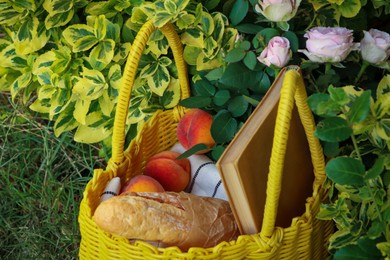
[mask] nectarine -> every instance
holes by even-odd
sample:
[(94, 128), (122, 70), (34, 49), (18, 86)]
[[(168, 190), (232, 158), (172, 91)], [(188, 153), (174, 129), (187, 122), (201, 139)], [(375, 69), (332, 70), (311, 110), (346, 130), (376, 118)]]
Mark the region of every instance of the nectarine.
[(163, 187), (158, 181), (153, 178), (149, 176), (143, 175), (138, 175), (132, 178), (124, 184), (121, 190), (121, 193), (128, 192), (163, 192), (165, 191)]
[[(204, 144), (211, 148), (215, 143), (215, 142), (211, 134), (212, 116), (208, 113), (200, 109), (191, 109), (181, 118), (178, 124), (177, 129), (177, 137), (180, 144), (187, 150), (195, 145), (200, 144)], [(209, 150), (198, 151), (197, 154), (201, 154), (206, 152)]]
[(151, 157), (147, 162), (144, 171), (144, 175), (152, 177), (158, 181), (163, 187), (165, 191), (170, 191), (179, 192), (184, 190), (188, 184), (190, 179), (190, 163), (188, 159), (183, 159), (179, 160), (175, 159), (181, 154), (173, 151), (164, 151)]

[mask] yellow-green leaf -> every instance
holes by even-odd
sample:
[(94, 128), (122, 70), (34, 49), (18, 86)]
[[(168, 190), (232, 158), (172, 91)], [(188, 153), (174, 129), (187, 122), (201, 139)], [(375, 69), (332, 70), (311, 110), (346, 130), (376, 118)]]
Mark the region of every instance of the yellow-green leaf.
[(78, 51), (85, 50), (90, 48), (98, 42), (97, 38), (95, 37), (93, 28), (87, 25), (83, 24), (76, 24), (68, 27), (64, 30), (62, 36), (63, 34), (64, 39), (72, 46), (74, 50), (72, 51)]
[(377, 100), (374, 105), (374, 111), (377, 118), (383, 118), (386, 114), (390, 114), (390, 92), (379, 96), (377, 99)]
[(180, 100), (181, 95), (180, 86), (179, 80), (172, 77), (169, 84), (163, 95), (160, 99), (160, 101), (164, 107), (165, 108), (167, 109), (175, 107), (179, 102)]
[(124, 62), (129, 52), (131, 47), (131, 43), (127, 42), (122, 44), (121, 44), (119, 48), (117, 48), (114, 56), (112, 60), (117, 63), (121, 63)]
[(338, 5), (337, 8), (340, 12), (343, 17), (350, 18), (355, 17), (359, 12), (361, 8), (361, 1), (359, 0), (344, 0), (341, 5)]
[(22, 89), (26, 88), (29, 83), (30, 85), (30, 83), (32, 79), (32, 73), (30, 72), (20, 75), (11, 85), (11, 94), (13, 101), (16, 96)]
[(54, 94), (56, 92), (56, 88), (54, 86), (50, 85), (42, 85), (37, 92), (38, 96), (38, 99), (42, 100), (47, 99), (51, 99), (51, 98)]
[(215, 27), (214, 25), (214, 21), (212, 16), (208, 12), (204, 12), (202, 13), (201, 22), (202, 30), (204, 34), (208, 36), (212, 35), (213, 32)]
[(14, 37), (14, 42), (16, 53), (23, 55), (29, 54), (33, 52), (37, 51), (44, 47), (48, 41), (50, 37), (50, 32), (45, 29), (44, 25), (39, 23), (38, 17), (33, 17), (32, 20), (26, 20), (22, 25), (17, 32)]
[(70, 10), (73, 6), (74, 1), (53, 0), (45, 0), (43, 4), (44, 9), (49, 13), (60, 12), (66, 12)]
[(378, 98), (384, 94), (389, 93), (390, 91), (390, 74), (388, 74), (383, 77), (379, 83), (377, 88), (376, 95)]
[(110, 116), (112, 112), (115, 105), (115, 98), (109, 96), (107, 91), (104, 91), (103, 95), (98, 99), (101, 111), (105, 116)]
[(54, 125), (54, 132), (57, 137), (63, 133), (63, 132), (70, 131), (76, 128), (79, 124), (75, 119), (73, 115), (74, 107), (74, 102), (71, 102), (66, 108), (59, 116), (56, 120), (55, 124)]
[(104, 88), (105, 90), (108, 86), (102, 73), (96, 70), (90, 70), (84, 67), (84, 71), (81, 74), (82, 78), (79, 78), (73, 88), (73, 93), (78, 99), (89, 100), (94, 100), (98, 98), (102, 95)]
[[(45, 25), (47, 29), (49, 29), (66, 25), (72, 19), (74, 15), (74, 9), (71, 9), (71, 10), (64, 12), (57, 12), (49, 13), (45, 20)], [(62, 2), (66, 2), (68, 1), (64, 1)]]
[(203, 48), (204, 47), (204, 43), (203, 34), (199, 29), (188, 29), (181, 35), (181, 39), (183, 43), (183, 44), (195, 47)]
[(96, 143), (101, 141), (105, 139), (111, 135), (112, 131), (111, 129), (107, 129), (105, 125), (106, 121), (103, 117), (103, 115), (99, 112), (93, 112), (86, 117), (86, 125), (79, 125), (75, 133), (74, 139), (76, 142), (85, 143)]
[(86, 116), (89, 110), (89, 109), (91, 102), (90, 100), (78, 99), (75, 104), (75, 108), (73, 112), (73, 115), (74, 117), (80, 124), (85, 125), (86, 123)]
[(36, 112), (45, 114), (49, 113), (50, 109), (50, 99), (46, 99), (42, 100), (40, 99), (36, 99), (29, 107), (31, 110)]
[(211, 60), (206, 57), (205, 56), (203, 52), (201, 52), (197, 58), (197, 62), (196, 67), (198, 71), (206, 70), (210, 70), (221, 66), (222, 65), (220, 60), (217, 58), (215, 58)]
[(102, 41), (97, 45), (93, 48), (89, 56), (89, 60), (92, 67), (93, 68), (100, 71), (101, 70), (105, 68), (111, 61), (113, 59), (114, 53), (115, 42), (111, 39), (107, 39)]
[(99, 15), (95, 20), (94, 27), (94, 31), (95, 35), (99, 41), (101, 41), (105, 39), (107, 30), (107, 23), (106, 19), (104, 15)]
[(158, 66), (157, 70), (156, 71), (152, 76), (147, 79), (148, 84), (153, 93), (157, 94), (158, 96), (162, 96), (164, 92), (168, 86), (170, 80), (170, 76), (169, 72), (167, 68), (163, 66)]
[(108, 73), (109, 83), (112, 88), (119, 90), (121, 86), (121, 78), (122, 80), (121, 68), (119, 64), (115, 64), (111, 66)]
[(66, 89), (58, 89), (53, 95), (51, 98), (51, 105), (49, 115), (50, 120), (53, 120), (53, 117), (58, 114), (62, 112), (67, 106), (71, 101), (71, 91), (70, 91)]

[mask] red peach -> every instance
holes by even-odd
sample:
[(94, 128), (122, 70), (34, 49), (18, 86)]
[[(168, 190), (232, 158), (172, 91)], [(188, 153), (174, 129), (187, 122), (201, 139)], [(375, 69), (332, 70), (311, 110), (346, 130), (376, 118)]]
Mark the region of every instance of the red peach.
[(128, 192), (163, 192), (165, 191), (163, 187), (158, 181), (153, 178), (149, 176), (143, 175), (138, 175), (132, 178), (124, 184), (121, 190), (121, 193)]
[(172, 151), (165, 151), (152, 156), (147, 162), (144, 171), (144, 175), (152, 177), (158, 181), (163, 187), (165, 191), (170, 191), (179, 192), (184, 190), (188, 184), (190, 179), (190, 163), (188, 159), (182, 159), (178, 160), (176, 159), (180, 154), (176, 152)]
[[(178, 124), (177, 129), (177, 137), (180, 144), (187, 150), (196, 145), (201, 143), (207, 145), (210, 149), (215, 143), (215, 142), (211, 134), (212, 116), (208, 113), (200, 109), (191, 109), (181, 118)], [(202, 151), (196, 153), (201, 154), (206, 152), (209, 150), (204, 150)]]

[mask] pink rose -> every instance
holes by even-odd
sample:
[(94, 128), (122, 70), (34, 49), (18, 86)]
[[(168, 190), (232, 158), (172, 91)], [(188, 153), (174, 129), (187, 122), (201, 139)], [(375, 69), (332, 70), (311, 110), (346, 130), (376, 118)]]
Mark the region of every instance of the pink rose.
[(257, 59), (262, 63), (268, 66), (271, 66), (271, 64), (279, 68), (284, 67), (288, 62), (290, 58), (290, 43), (287, 38), (277, 36), (272, 38), (269, 42), (267, 47), (262, 51), (260, 55)]
[(368, 32), (364, 30), (364, 36), (360, 44), (360, 49), (363, 60), (367, 61), (373, 64), (379, 64), (386, 61), (390, 55), (390, 36), (388, 33), (374, 29), (370, 29)]
[(351, 50), (355, 49), (355, 45), (353, 42), (353, 38), (352, 31), (345, 28), (339, 27), (332, 28), (330, 27), (316, 27), (306, 32), (307, 33), (303, 36), (307, 38), (306, 45), (307, 50), (298, 50), (305, 54), (311, 61), (316, 62), (338, 62), (343, 61), (347, 57)]
[(292, 18), (294, 17), (301, 2), (301, 0), (258, 0), (259, 5), (258, 3), (255, 7), (255, 10), (260, 13), (269, 20), (272, 21), (277, 22), (288, 21)]

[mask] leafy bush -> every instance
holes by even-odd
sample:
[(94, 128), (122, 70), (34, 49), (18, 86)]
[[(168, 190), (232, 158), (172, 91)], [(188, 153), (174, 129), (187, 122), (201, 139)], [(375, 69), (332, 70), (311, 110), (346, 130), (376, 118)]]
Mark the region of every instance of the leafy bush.
[[(146, 20), (153, 19), (159, 28), (169, 21), (176, 25), (185, 45), (186, 60), (200, 70), (213, 68), (221, 65), (222, 57), (233, 45), (237, 30), (228, 27), (228, 18), (219, 12), (209, 13), (198, 1), (155, 1), (151, 2), (135, 0), (128, 1), (114, 0), (96, 2), (89, 0), (72, 1), (47, 0), (43, 1), (6, 2), (0, 8), (0, 23), (3, 34), (0, 40), (0, 75), (1, 91), (10, 91), (13, 99), (19, 98), (34, 111), (48, 115), (49, 119), (55, 121), (54, 129), (57, 136), (67, 131), (75, 130), (74, 139), (79, 142), (92, 143), (105, 141), (109, 144), (118, 92), (122, 73), (130, 47), (138, 30)], [(160, 32), (156, 30), (151, 37), (139, 67), (139, 72), (133, 89), (127, 125), (140, 125), (158, 109), (167, 109), (176, 105), (180, 98), (176, 69), (170, 55), (167, 41)], [(192, 59), (196, 53), (197, 60)]]

